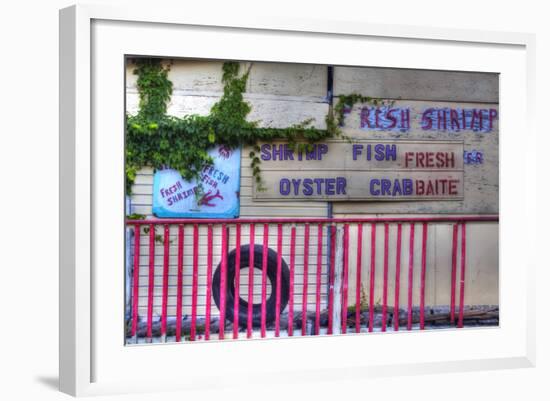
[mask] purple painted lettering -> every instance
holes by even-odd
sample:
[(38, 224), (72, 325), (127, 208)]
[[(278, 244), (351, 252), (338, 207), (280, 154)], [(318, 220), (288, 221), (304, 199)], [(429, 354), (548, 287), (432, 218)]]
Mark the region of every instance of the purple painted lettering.
[(341, 194), (345, 195), (346, 193), (346, 186), (347, 182), (345, 177), (337, 177), (336, 180), (336, 194)]
[(271, 145), (267, 144), (262, 144), (261, 147), (261, 159), (265, 161), (269, 161), (271, 158)]
[(283, 195), (289, 195), (290, 191), (290, 182), (288, 179), (284, 178), (283, 177), (280, 181), (280, 194)]
[(435, 109), (429, 108), (423, 112), (422, 117), (421, 123), (422, 125), (422, 129), (427, 130), (433, 129), (432, 128), (432, 114), (434, 110)]
[(376, 179), (372, 179), (370, 182), (370, 191), (371, 195), (376, 196), (377, 196), (380, 194), (380, 190), (376, 188), (376, 186), (380, 186), (380, 180)]
[(357, 160), (357, 156), (361, 154), (362, 153), (363, 145), (357, 144), (353, 144), (352, 147), (353, 160)]
[(318, 153), (318, 160), (322, 160), (323, 155), (328, 153), (328, 145), (326, 144), (319, 144), (317, 145)]

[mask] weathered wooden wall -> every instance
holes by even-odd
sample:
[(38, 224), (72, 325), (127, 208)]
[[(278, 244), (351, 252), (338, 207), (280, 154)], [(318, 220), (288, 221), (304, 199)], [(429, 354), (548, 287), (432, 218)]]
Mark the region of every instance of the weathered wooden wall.
[[(249, 77), (245, 97), (253, 106), (249, 119), (257, 121), (264, 127), (284, 127), (315, 117), (314, 124), (320, 128), (325, 128), (325, 117), (329, 107), (326, 101), (327, 68), (323, 66), (301, 65), (285, 65), (273, 63), (255, 63)], [(169, 78), (173, 81), (174, 89), (168, 113), (179, 116), (195, 113), (205, 115), (209, 113), (211, 107), (222, 95), (222, 62), (212, 61), (176, 61), (171, 67)], [(248, 156), (250, 149), (244, 148), (241, 171), (240, 217), (325, 217), (327, 212), (327, 202), (264, 202), (260, 203), (252, 201), (252, 176)], [(138, 175), (132, 190), (132, 212), (152, 216), (153, 169), (143, 169)], [(148, 264), (148, 238), (141, 236), (140, 279), (140, 315), (146, 316)], [(199, 316), (204, 314), (206, 287), (206, 227), (200, 230), (199, 293)], [(162, 282), (162, 245), (157, 243), (155, 263), (155, 314), (160, 314)], [(132, 114), (138, 111), (138, 96), (132, 66), (127, 67), (127, 111)], [(192, 269), (188, 268), (184, 270), (184, 314), (190, 314)], [(186, 231), (186, 242), (184, 263), (186, 267), (192, 266), (192, 230), (190, 226)], [(298, 228), (296, 266), (303, 266), (303, 228)], [(308, 305), (314, 307), (315, 271), (310, 267), (308, 294)], [(301, 287), (304, 272), (298, 269), (296, 279), (296, 308), (301, 308)], [(214, 263), (216, 268), (220, 260), (221, 237), (218, 232), (214, 239)], [(289, 256), (289, 227), (284, 227), (284, 257), (288, 264)], [(175, 286), (170, 288), (169, 315), (175, 315)], [(261, 277), (255, 275), (255, 302), (259, 302)], [(175, 281), (177, 268), (175, 256), (170, 258), (170, 274)], [(270, 248), (276, 248), (276, 227), (270, 227)], [(256, 227), (255, 244), (261, 244), (263, 240), (263, 230), (261, 226)], [(323, 260), (322, 288), (327, 287), (326, 260)], [(242, 227), (243, 244), (248, 243), (248, 227)], [(315, 256), (316, 244), (312, 239), (310, 246), (310, 254)], [(246, 293), (247, 276), (243, 276), (241, 290)], [(177, 240), (174, 240), (170, 250), (171, 255), (175, 255)], [(234, 248), (235, 237), (230, 236), (230, 249)], [(322, 303), (326, 305), (326, 291), (322, 291)], [(249, 63), (241, 63), (242, 70), (249, 67)], [(212, 300), (212, 311), (218, 310)], [(312, 263), (316, 262), (312, 255)]]
[[(346, 117), (343, 132), (353, 138), (362, 139), (463, 140), (465, 152), (474, 150), (483, 152), (483, 163), (464, 164), (464, 200), (413, 202), (333, 202), (334, 217), (340, 217), (411, 214), (427, 216), (440, 213), (457, 214), (498, 214), (499, 194), (498, 118), (490, 132), (421, 130), (418, 119), (422, 111), (430, 107), (437, 107), (498, 109), (498, 74), (371, 68), (335, 67), (334, 76), (334, 92), (336, 96), (356, 93), (374, 98), (384, 98), (395, 107), (411, 107), (411, 129), (407, 132), (360, 129), (360, 105), (356, 105)], [(498, 224), (490, 223), (468, 224), (467, 237), (465, 299), (465, 304), (499, 304), (498, 268)], [(447, 305), (450, 299), (451, 281), (452, 224), (438, 224), (429, 226), (426, 286), (426, 305)], [(383, 288), (383, 227), (378, 227), (376, 256), (375, 300), (381, 300)], [(421, 239), (421, 226), (417, 224), (414, 246), (415, 263), (413, 301), (416, 306), (419, 302)], [(403, 229), (403, 255), (400, 279), (400, 289), (402, 303), (407, 290), (408, 274), (409, 227), (405, 225)], [(395, 249), (390, 247), (389, 264), (389, 299), (393, 300), (395, 280)], [(370, 261), (370, 255), (363, 256), (363, 286), (368, 291), (370, 278), (365, 277)], [(396, 226), (390, 225), (390, 244), (395, 244)], [(351, 260), (350, 275), (356, 274), (356, 262)], [(370, 227), (364, 231), (364, 241), (370, 241)], [(350, 282), (350, 293), (355, 292), (355, 282)], [(351, 245), (355, 242), (352, 234)]]
[[(481, 105), (498, 109), (498, 75), (334, 67), (334, 90), (336, 95), (354, 93), (396, 100), (395, 105), (406, 104), (418, 110), (429, 105), (471, 107)], [(408, 202), (333, 202), (334, 217), (343, 217), (356, 215), (461, 213), (498, 213), (498, 165), (498, 122), (493, 133), (483, 134), (469, 132), (458, 134), (412, 130), (407, 134), (392, 132), (367, 132), (357, 128), (357, 108), (347, 116), (343, 129), (348, 135), (365, 139), (464, 139), (465, 149), (485, 149), (484, 164), (464, 166), (467, 187), (464, 201)], [(315, 126), (324, 128), (327, 110), (327, 67), (323, 66), (264, 63), (254, 63), (244, 97), (253, 105), (250, 119), (260, 121), (261, 126), (284, 127), (313, 117)], [(169, 76), (174, 84), (174, 92), (168, 113), (179, 116), (191, 113), (206, 114), (222, 94), (221, 73), (222, 62), (179, 60), (173, 63)], [(466, 304), (498, 304), (498, 224), (483, 223), (468, 226)], [(444, 305), (449, 303), (452, 229), (448, 224), (430, 225), (427, 266), (426, 305)], [(275, 201), (255, 202), (252, 198), (252, 175), (248, 163), (248, 149), (244, 149), (241, 170), (241, 217), (327, 217), (327, 202)], [(153, 170), (144, 168), (138, 175), (132, 190), (132, 212), (151, 216)], [(141, 237), (140, 282), (140, 315), (146, 316), (148, 257), (148, 236)], [(204, 313), (206, 286), (206, 229), (202, 228), (200, 233), (199, 316)], [(191, 227), (186, 227), (184, 289), (185, 305), (190, 305), (191, 290), (192, 242)], [(382, 299), (383, 226), (378, 226), (377, 233), (375, 301)], [(159, 242), (156, 247), (155, 270), (155, 314), (160, 315), (162, 279), (162, 246)], [(138, 98), (131, 64), (127, 68), (127, 109), (130, 114), (137, 112)], [(368, 271), (370, 260), (370, 227), (364, 226), (362, 287), (369, 290)], [(407, 280), (408, 228), (405, 224), (403, 228), (403, 263), (401, 273), (401, 300), (405, 302)], [(303, 228), (299, 227), (297, 236), (296, 285), (299, 289), (303, 279)], [(175, 315), (176, 256), (171, 256), (169, 314)], [(313, 238), (310, 245), (309, 305), (314, 306), (314, 270), (316, 243)], [(419, 279), (421, 226), (416, 226), (414, 287), (419, 287)], [(393, 300), (395, 249), (390, 247), (389, 300)], [(214, 239), (214, 265), (219, 263), (221, 239), (218, 231)], [(289, 262), (289, 227), (285, 227), (283, 257)], [(355, 255), (356, 227), (351, 226), (351, 255)], [(354, 305), (355, 283), (350, 279), (349, 305)], [(275, 249), (275, 227), (270, 227), (270, 247)], [(350, 256), (350, 278), (355, 276), (355, 256)], [(295, 309), (301, 309), (301, 291), (296, 290)], [(256, 244), (262, 242), (262, 230), (259, 225), (256, 229)], [(242, 243), (248, 243), (248, 227), (243, 226)], [(177, 254), (175, 235), (170, 246), (171, 255)], [(394, 244), (395, 228), (394, 224), (390, 228), (390, 243)], [(326, 260), (323, 260), (323, 289), (326, 284)], [(259, 294), (259, 278), (255, 278), (255, 294)], [(326, 305), (326, 291), (322, 291), (322, 304)], [(230, 249), (234, 248), (235, 238), (231, 236)], [(186, 307), (183, 313), (190, 314), (190, 308)], [(217, 309), (211, 300), (214, 313)], [(249, 63), (241, 63), (245, 69)], [(414, 303), (419, 301), (415, 294)]]

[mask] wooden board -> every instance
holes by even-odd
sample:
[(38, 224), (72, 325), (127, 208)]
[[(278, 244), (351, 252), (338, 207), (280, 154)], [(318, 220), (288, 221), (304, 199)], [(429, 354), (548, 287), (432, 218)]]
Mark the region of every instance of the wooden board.
[(461, 141), (329, 141), (312, 146), (311, 152), (292, 150), (285, 144), (261, 144), (262, 174), (265, 190), (260, 191), (255, 187), (254, 200), (275, 200), (284, 201), (302, 199), (338, 201), (359, 200), (393, 201), (432, 200), (460, 200), (464, 198), (463, 146)]
[(392, 99), (439, 100), (444, 101), (498, 103), (499, 74), (491, 73), (465, 72), (410, 69), (351, 67), (336, 66), (334, 70), (334, 95), (357, 93), (375, 98)]

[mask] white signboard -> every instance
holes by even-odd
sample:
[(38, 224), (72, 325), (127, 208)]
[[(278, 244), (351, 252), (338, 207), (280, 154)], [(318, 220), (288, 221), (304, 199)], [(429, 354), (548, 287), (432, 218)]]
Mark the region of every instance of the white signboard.
[(233, 218), (239, 216), (239, 208), (240, 166), (241, 153), (240, 149), (229, 149), (223, 146), (217, 146), (208, 152), (214, 159), (214, 164), (205, 168), (200, 175), (200, 181), (202, 185), (202, 192), (200, 192), (198, 182), (194, 181), (184, 181), (179, 172), (171, 169), (160, 170), (155, 173), (153, 185), (153, 214), (158, 217), (175, 218), (185, 217), (208, 218)]
[(314, 144), (310, 152), (301, 152), (281, 143), (261, 145), (262, 175), (264, 181), (265, 191), (254, 190), (254, 200), (291, 200), (302, 199), (338, 201), (345, 200), (401, 201), (406, 200), (462, 200), (464, 196), (463, 143), (459, 141), (404, 141), (370, 140), (348, 142), (340, 141)]

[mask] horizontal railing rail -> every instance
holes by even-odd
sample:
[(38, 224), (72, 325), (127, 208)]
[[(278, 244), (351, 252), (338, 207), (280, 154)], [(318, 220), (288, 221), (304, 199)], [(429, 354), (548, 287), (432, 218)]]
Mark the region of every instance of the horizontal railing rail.
[(450, 215), (448, 216), (418, 217), (378, 217), (362, 218), (358, 217), (342, 218), (295, 218), (291, 217), (287, 218), (246, 218), (224, 219), (211, 219), (207, 218), (201, 219), (194, 219), (190, 218), (180, 219), (130, 219), (126, 220), (126, 224), (131, 225), (163, 224), (257, 224), (262, 224), (266, 223), (270, 224), (283, 223), (281, 224), (300, 223), (304, 224), (311, 223), (392, 223), (400, 222), (405, 223), (412, 222), (419, 223), (426, 222), (430, 223), (443, 222), (499, 222), (499, 215)]

